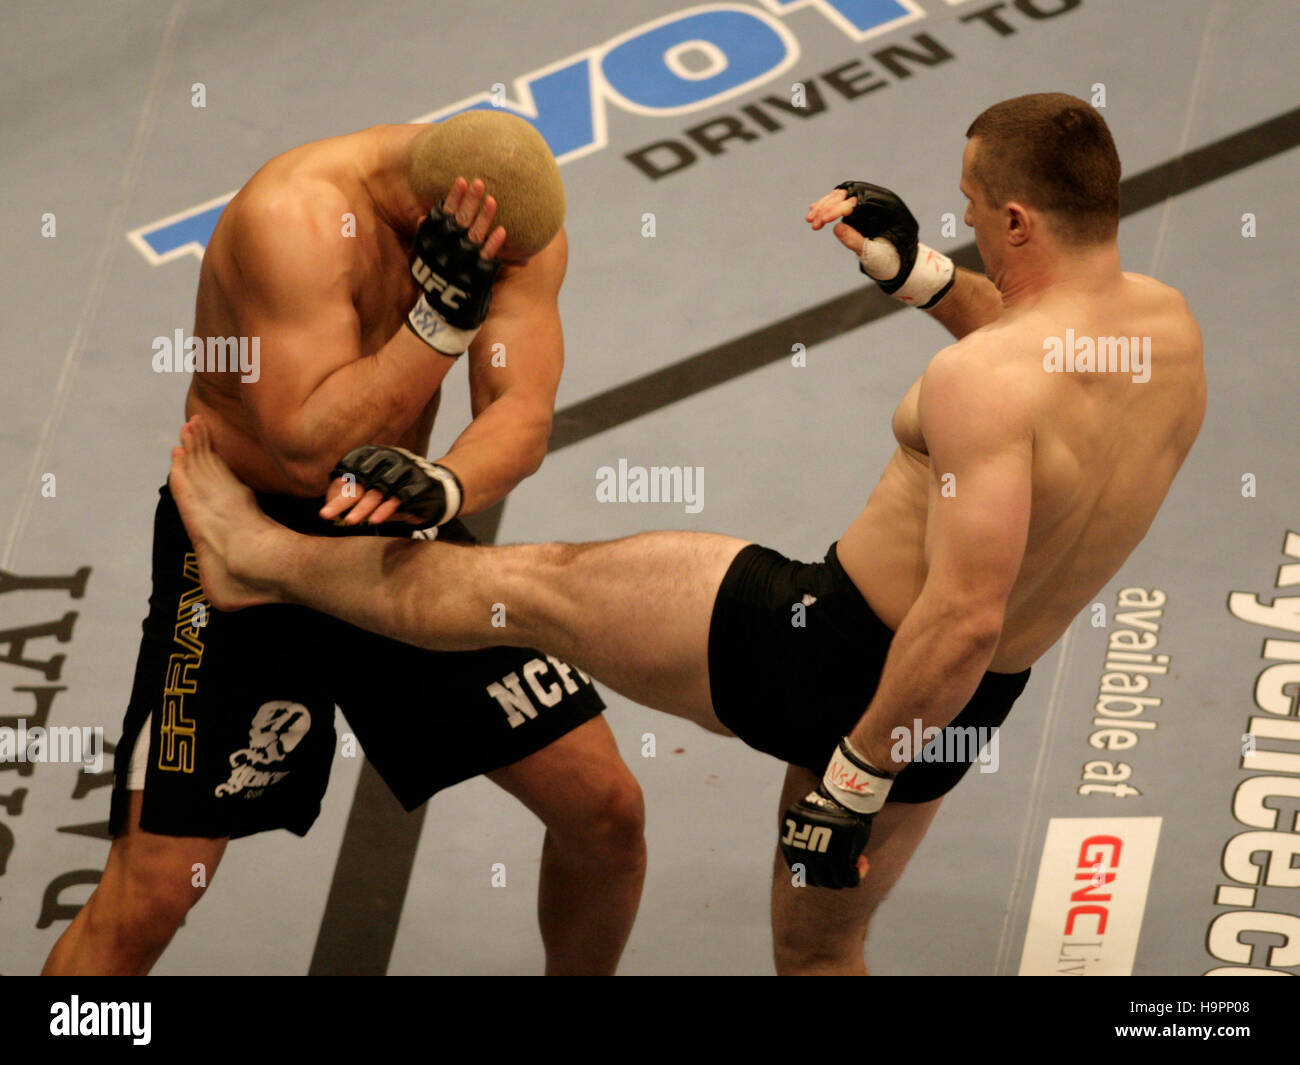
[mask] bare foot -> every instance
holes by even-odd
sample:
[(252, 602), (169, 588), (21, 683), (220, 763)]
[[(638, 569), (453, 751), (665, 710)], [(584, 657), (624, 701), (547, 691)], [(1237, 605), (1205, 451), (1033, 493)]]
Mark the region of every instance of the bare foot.
[(183, 521), (196, 550), (202, 586), (212, 606), (225, 612), (277, 601), (272, 589), (252, 576), (250, 563), (265, 552), (269, 539), (285, 531), (262, 512), (250, 490), (238, 480), (212, 448), (210, 434), (197, 415), (181, 429), (181, 447), (173, 449), (169, 485)]

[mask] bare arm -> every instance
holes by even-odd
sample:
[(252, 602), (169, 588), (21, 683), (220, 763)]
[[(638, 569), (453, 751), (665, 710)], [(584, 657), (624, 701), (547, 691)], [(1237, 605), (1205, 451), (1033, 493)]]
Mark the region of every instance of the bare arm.
[(437, 353), (404, 328), (371, 357), (361, 358), (361, 327), (352, 299), (354, 243), (340, 235), (338, 219), (349, 208), (340, 191), (323, 184), (294, 193), (242, 204), (235, 234), (240, 285), (235, 302), (239, 333), (260, 339), (261, 369), (259, 380), (242, 385), (241, 396), (267, 452), (286, 476), (307, 495), (324, 492), (334, 460), (354, 446), (402, 431), (419, 417), (455, 360)]
[(958, 340), (998, 318), (1002, 310), (1002, 300), (996, 286), (986, 277), (958, 266), (954, 285), (938, 304), (925, 312), (942, 325)]
[(563, 361), (563, 338), (557, 300), (567, 265), (567, 239), (562, 229), (554, 241), (515, 275), (498, 283), (489, 316), (468, 355), (473, 420), (438, 463), (456, 472), (465, 494), (461, 513), (478, 512), (503, 498), (517, 483), (537, 470), (546, 455)]
[(1016, 394), (970, 349), (955, 347), (938, 354), (927, 370), (920, 393), (921, 426), (931, 455), (931, 482), (925, 546), (927, 574), (921, 593), (898, 627), (875, 696), (849, 740), (873, 765), (896, 772), (904, 763), (891, 757), (892, 731), (920, 719), (925, 726), (947, 726), (970, 699), (994, 654), (1001, 632), (1006, 603), (1021, 566), (1028, 533), (1032, 477), (1032, 429), (1026, 412), (1011, 398)]

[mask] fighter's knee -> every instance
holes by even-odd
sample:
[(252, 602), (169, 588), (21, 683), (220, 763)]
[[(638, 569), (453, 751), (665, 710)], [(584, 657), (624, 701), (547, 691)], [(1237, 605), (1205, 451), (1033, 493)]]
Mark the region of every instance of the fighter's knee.
[(88, 902), (86, 916), (89, 933), (101, 942), (112, 942), (118, 950), (145, 955), (156, 952), (170, 941), (201, 893), (174, 885), (169, 877), (131, 875), (119, 885), (101, 884)]
[(601, 851), (612, 857), (634, 858), (644, 853), (645, 810), (642, 793), (638, 783), (630, 773), (625, 770), (607, 781), (602, 789), (598, 803), (594, 806), (590, 824), (591, 841), (593, 848)]
[(606, 794), (599, 821), (600, 828), (599, 835), (608, 847), (624, 852), (639, 851), (644, 847), (645, 813), (643, 796), (639, 785), (629, 772), (624, 772), (619, 778), (611, 783)]
[(774, 959), (778, 975), (865, 975), (865, 935), (850, 938), (828, 937), (812, 939), (804, 935), (778, 933), (774, 938)]
[(514, 637), (509, 641), (518, 646), (534, 646), (571, 659), (578, 650), (577, 632), (581, 627), (578, 617), (581, 612), (580, 578), (572, 571), (572, 564), (584, 549), (584, 545), (561, 543), (542, 543), (508, 547), (492, 557), (493, 572), (492, 587), (500, 591), (500, 601), (507, 626), (512, 627)]
[(636, 780), (624, 766), (619, 771), (608, 773), (596, 782), (575, 816), (566, 816), (561, 824), (548, 826), (554, 838), (564, 848), (605, 864), (639, 865), (644, 863), (645, 846), (644, 842), (645, 814), (642, 792)]
[(865, 950), (872, 913), (849, 913), (839, 908), (849, 900), (843, 893), (830, 889), (806, 887), (796, 889), (798, 900), (786, 900), (786, 905), (775, 905), (773, 912), (773, 948), (777, 972), (782, 975), (847, 974), (865, 971)]
[(504, 578), (505, 584), (517, 590), (536, 593), (545, 591), (564, 581), (566, 573), (581, 549), (581, 545), (557, 542), (515, 545), (500, 549), (490, 558), (498, 576)]
[(562, 542), (551, 542), (531, 545), (535, 561), (546, 568), (563, 569), (568, 568), (582, 551), (582, 545)]

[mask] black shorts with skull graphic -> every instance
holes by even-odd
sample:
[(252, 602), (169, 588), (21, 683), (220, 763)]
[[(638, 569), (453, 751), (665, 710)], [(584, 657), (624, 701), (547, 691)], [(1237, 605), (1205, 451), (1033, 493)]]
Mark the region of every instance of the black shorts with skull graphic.
[[(235, 838), (282, 827), (303, 836), (317, 817), (334, 759), (368, 757), (400, 802), (410, 811), (444, 788), (532, 755), (601, 712), (605, 705), (587, 675), (563, 661), (534, 650), (504, 647), (467, 652), (433, 652), (377, 636), (304, 608), (276, 604), (227, 613), (210, 608), (201, 590), (194, 550), (165, 485), (155, 517), (152, 565), (153, 587), (121, 738), (116, 749), (110, 831), (117, 836), (125, 825), (130, 791), (143, 790), (140, 827), (157, 834)], [(322, 501), (262, 494), (257, 498), (265, 511), (282, 524), (313, 535), (412, 535), (411, 526), (392, 523), (360, 531), (323, 522), (316, 516)], [(473, 543), (467, 529), (453, 521), (436, 530), (439, 540)], [(336, 735), (335, 706), (342, 710), (349, 730)]]

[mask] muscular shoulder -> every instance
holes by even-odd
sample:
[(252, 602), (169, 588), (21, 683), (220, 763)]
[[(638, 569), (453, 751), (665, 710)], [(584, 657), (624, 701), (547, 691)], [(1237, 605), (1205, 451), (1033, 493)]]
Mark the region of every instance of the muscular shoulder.
[(1135, 291), (1172, 313), (1184, 315), (1191, 321), (1190, 307), (1181, 291), (1150, 276), (1126, 271), (1123, 276)]
[(262, 246), (278, 242), (304, 241), (336, 243), (342, 235), (346, 215), (351, 209), (344, 191), (334, 184), (320, 178), (295, 175), (287, 178), (255, 178), (240, 194), (237, 200), (236, 233), (241, 243)]
[(345, 227), (350, 209), (347, 197), (339, 187), (318, 178), (293, 177), (287, 180), (269, 179), (250, 183), (231, 206), (235, 209), (228, 247), (241, 276), (261, 282), (292, 279), (327, 286), (339, 280), (352, 263), (355, 242), (345, 237)]
[(1182, 340), (1199, 352), (1201, 336), (1199, 326), (1184, 295), (1177, 289), (1146, 275), (1125, 272), (1124, 278), (1148, 309), (1164, 327), (1170, 330), (1175, 337)]
[(540, 252), (535, 255), (522, 267), (505, 267), (494, 287), (492, 305), (494, 311), (515, 311), (538, 304), (554, 306), (567, 269), (568, 254), (567, 235), (562, 227), (554, 239)]
[(1027, 359), (1029, 341), (1024, 338), (1023, 331), (995, 329), (978, 331), (941, 350), (931, 359), (920, 381), (919, 405), (923, 425), (940, 426), (963, 422), (980, 422), (1012, 436), (1030, 429), (1039, 375), (1032, 372), (1038, 365), (1037, 359)]
[(1025, 371), (1040, 366), (1042, 329), (1027, 320), (1018, 323), (990, 325), (971, 333), (937, 353), (928, 365), (923, 379), (941, 386), (961, 389), (977, 395), (993, 394), (1012, 388), (1012, 394), (1005, 395), (1008, 400), (1023, 392), (1031, 376)]
[(1124, 271), (1123, 276), (1126, 281), (1149, 291), (1152, 295), (1161, 294), (1170, 297), (1182, 298), (1179, 291), (1171, 286), (1167, 285), (1148, 275), (1130, 271)]

